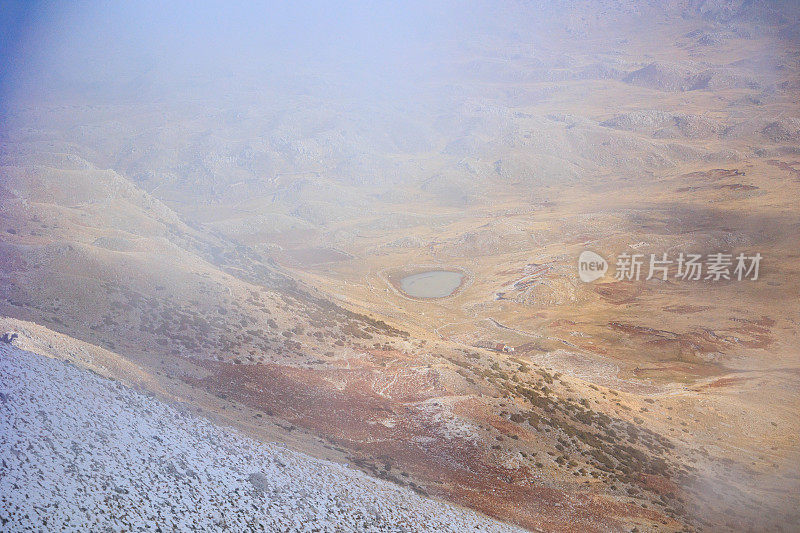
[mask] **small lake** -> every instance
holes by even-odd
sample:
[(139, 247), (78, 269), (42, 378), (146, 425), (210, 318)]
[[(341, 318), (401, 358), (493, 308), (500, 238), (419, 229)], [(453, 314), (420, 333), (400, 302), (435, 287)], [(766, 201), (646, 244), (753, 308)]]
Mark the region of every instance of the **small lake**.
[(412, 297), (423, 298), (440, 298), (448, 296), (454, 293), (462, 283), (464, 275), (459, 272), (438, 270), (419, 273), (407, 276), (401, 279), (399, 283), (401, 290)]

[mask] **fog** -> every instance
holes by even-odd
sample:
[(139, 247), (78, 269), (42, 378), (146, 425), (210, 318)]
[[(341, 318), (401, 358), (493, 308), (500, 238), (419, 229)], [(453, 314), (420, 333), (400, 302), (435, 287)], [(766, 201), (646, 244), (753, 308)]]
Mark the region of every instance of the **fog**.
[(238, 78), (238, 84), (266, 81), (295, 89), (312, 79), (326, 78), (327, 82), (354, 91), (366, 87), (374, 91), (393, 91), (397, 83), (406, 87), (432, 73), (426, 69), (447, 57), (448, 50), (459, 46), (480, 26), (485, 26), (490, 9), (474, 9), (454, 3), (432, 6), (425, 2), (393, 3), (386, 2), (339, 5), (325, 2), (272, 2), (257, 6), (232, 5), (226, 2), (164, 3), (149, 1), (69, 4), (9, 2), (4, 4), (3, 53), (3, 86), (7, 99), (64, 98), (66, 94), (114, 99), (168, 96), (178, 88), (221, 78)]

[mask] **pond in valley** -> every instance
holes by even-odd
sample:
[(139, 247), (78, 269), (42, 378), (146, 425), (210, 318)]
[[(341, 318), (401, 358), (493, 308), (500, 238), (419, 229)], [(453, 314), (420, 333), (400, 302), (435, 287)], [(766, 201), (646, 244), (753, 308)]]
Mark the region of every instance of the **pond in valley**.
[(413, 274), (402, 278), (399, 282), (400, 289), (410, 296), (418, 298), (441, 298), (446, 297), (454, 293), (460, 286), (464, 277), (464, 273), (452, 271), (437, 270)]

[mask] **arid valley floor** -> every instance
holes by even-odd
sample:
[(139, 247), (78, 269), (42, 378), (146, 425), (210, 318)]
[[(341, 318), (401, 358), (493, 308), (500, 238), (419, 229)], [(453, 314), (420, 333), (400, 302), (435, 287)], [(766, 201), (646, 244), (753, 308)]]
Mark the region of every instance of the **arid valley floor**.
[[(57, 102), (19, 100), (6, 115), (0, 149), (0, 332), (17, 332), (19, 348), (71, 362), (253, 438), (344, 464), (425, 495), (536, 531), (795, 531), (800, 521), (800, 10), (790, 2), (613, 2), (546, 3), (547, 25), (530, 6), (503, 11), (456, 51), (421, 53), (432, 59), (389, 88), (353, 88), (321, 68), (269, 83), (220, 77), (172, 89), (174, 97), (149, 98), (140, 78), (130, 82), (131, 97), (113, 99), (67, 94)], [(577, 256), (588, 248), (610, 260), (622, 253), (761, 253), (759, 279), (719, 281), (678, 279), (616, 280), (611, 273), (590, 284), (578, 279)], [(396, 280), (427, 269), (463, 272), (462, 286), (446, 298), (411, 298)]]

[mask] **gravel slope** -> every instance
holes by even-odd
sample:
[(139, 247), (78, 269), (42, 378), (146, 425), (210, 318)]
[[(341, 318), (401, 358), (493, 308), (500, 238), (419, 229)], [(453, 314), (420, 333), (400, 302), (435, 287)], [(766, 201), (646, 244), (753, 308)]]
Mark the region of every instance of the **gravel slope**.
[(425, 498), (407, 490), (334, 463), (322, 461), (273, 445), (259, 443), (227, 428), (218, 427), (122, 385), (66, 363), (0, 344), (0, 531), (48, 530), (52, 531), (155, 530), (154, 523), (164, 530), (338, 531), (513, 531), (510, 527), (474, 513)]

